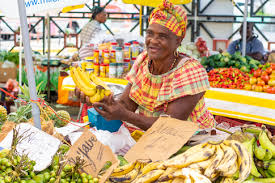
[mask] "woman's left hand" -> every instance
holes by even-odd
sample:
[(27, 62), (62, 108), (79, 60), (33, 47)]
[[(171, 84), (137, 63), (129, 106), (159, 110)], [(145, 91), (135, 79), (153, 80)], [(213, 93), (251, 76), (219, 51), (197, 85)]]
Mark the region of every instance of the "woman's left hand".
[(122, 104), (117, 101), (115, 101), (112, 95), (108, 97), (105, 97), (103, 101), (96, 103), (93, 104), (93, 106), (97, 112), (107, 120), (125, 120), (127, 114), (127, 110)]

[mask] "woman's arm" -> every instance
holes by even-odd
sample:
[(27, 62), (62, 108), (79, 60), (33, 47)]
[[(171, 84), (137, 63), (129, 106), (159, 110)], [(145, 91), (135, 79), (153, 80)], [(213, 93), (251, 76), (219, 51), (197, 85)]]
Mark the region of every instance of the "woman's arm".
[[(94, 104), (95, 109), (105, 118), (108, 120), (119, 120), (126, 121), (144, 130), (146, 130), (150, 128), (158, 118), (159, 117), (149, 117), (143, 116), (132, 111), (126, 109), (121, 103), (113, 101), (113, 102), (109, 103), (109, 105), (102, 103), (98, 103)], [(200, 93), (195, 95), (191, 95), (180, 98), (168, 104), (167, 114), (174, 118), (176, 118), (182, 120), (187, 120), (190, 115), (194, 109), (196, 105), (203, 96), (205, 92)], [(99, 107), (103, 107), (100, 110)]]

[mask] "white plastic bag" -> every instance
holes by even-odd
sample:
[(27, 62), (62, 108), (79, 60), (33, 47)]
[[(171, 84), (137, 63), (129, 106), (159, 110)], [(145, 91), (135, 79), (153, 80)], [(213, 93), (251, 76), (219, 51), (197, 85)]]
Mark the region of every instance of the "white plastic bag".
[(134, 139), (132, 138), (130, 133), (127, 128), (123, 125), (122, 125), (118, 131), (119, 132), (112, 133), (108, 131), (98, 130), (91, 130), (91, 131), (97, 138), (102, 144), (107, 145), (112, 149), (113, 153), (124, 156), (132, 146), (136, 143)]

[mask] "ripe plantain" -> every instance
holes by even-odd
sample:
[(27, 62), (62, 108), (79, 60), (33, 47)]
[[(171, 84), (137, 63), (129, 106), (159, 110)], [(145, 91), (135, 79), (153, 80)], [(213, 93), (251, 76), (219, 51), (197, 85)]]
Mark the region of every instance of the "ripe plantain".
[(185, 179), (183, 178), (176, 178), (171, 182), (174, 183), (184, 183), (185, 181)]
[(109, 179), (112, 182), (120, 182), (129, 183), (134, 181), (138, 175), (140, 171), (141, 164), (138, 160), (135, 165), (134, 169), (128, 173), (123, 175), (117, 176), (113, 176), (111, 175)]
[(159, 178), (159, 180), (165, 180), (169, 174), (170, 174), (180, 169), (172, 167), (168, 167)]
[(95, 95), (91, 97), (90, 98), (90, 102), (93, 103), (99, 102), (101, 100), (101, 96), (100, 93), (101, 93), (100, 89), (97, 89), (97, 91)]
[(85, 72), (79, 67), (78, 68), (77, 66), (76, 71), (80, 78), (85, 84), (85, 85), (89, 87), (94, 86), (94, 84), (92, 84), (89, 78)]
[(192, 182), (197, 183), (195, 182), (202, 183), (211, 183), (211, 181), (205, 176), (193, 170), (188, 168), (184, 168), (183, 170), (182, 168), (182, 174), (187, 177), (190, 177), (192, 181)]
[(229, 146), (233, 147), (233, 148), (237, 155), (238, 156), (237, 161), (239, 168), (239, 178), (233, 182), (239, 183), (244, 181), (249, 175), (251, 171), (252, 165), (252, 158), (249, 154), (249, 153), (246, 149), (240, 142), (232, 140), (230, 141), (225, 140), (227, 141), (224, 141), (224, 144)]
[(221, 145), (216, 145), (216, 152), (214, 156), (215, 156), (213, 160), (210, 164), (210, 166), (208, 166), (205, 170), (204, 175), (210, 179), (211, 179), (211, 180), (216, 178), (217, 176), (216, 168), (220, 163), (222, 160), (224, 156), (224, 152), (220, 146)]
[(179, 169), (175, 171), (170, 173), (170, 174), (167, 175), (159, 178), (158, 181), (160, 182), (167, 181), (171, 179), (179, 178), (186, 179), (187, 177), (183, 175), (182, 170), (183, 169)]
[(97, 85), (99, 85), (103, 87), (104, 89), (109, 90), (110, 90), (110, 89), (105, 82), (104, 82), (97, 77), (92, 73), (89, 75), (91, 81), (92, 81)]
[(163, 161), (155, 161), (157, 162), (152, 162), (148, 164), (143, 168), (141, 170), (141, 174), (140, 175), (142, 176), (153, 170), (156, 170), (159, 165), (163, 163)]
[(165, 168), (170, 167), (183, 168), (189, 166), (190, 164), (199, 162), (204, 161), (210, 158), (215, 152), (215, 147), (207, 143), (203, 143), (195, 146), (187, 150), (186, 152), (166, 161), (160, 166), (157, 168), (163, 169), (167, 169)]
[(145, 174), (142, 176), (137, 178), (133, 183), (150, 183), (155, 181), (163, 174), (164, 170), (153, 170), (149, 172), (150, 173)]
[(194, 163), (188, 166), (187, 168), (190, 168), (194, 170), (198, 171), (202, 174), (203, 174), (206, 168), (210, 166), (211, 162), (214, 160), (215, 156), (214, 154), (212, 157), (205, 161), (197, 162), (199, 163)]
[(136, 162), (132, 162), (132, 163), (127, 164), (123, 166), (119, 167), (115, 169), (114, 170), (112, 174), (111, 173), (111, 177), (124, 175), (128, 173), (134, 169), (136, 164)]
[(222, 161), (220, 163), (216, 168), (219, 173), (220, 171), (221, 176), (225, 176), (223, 175), (226, 174), (228, 175), (228, 172), (234, 167), (237, 162), (236, 163), (237, 159), (237, 155), (233, 149), (232, 147), (224, 145), (225, 144), (221, 144), (221, 148), (223, 149), (224, 153), (224, 157)]

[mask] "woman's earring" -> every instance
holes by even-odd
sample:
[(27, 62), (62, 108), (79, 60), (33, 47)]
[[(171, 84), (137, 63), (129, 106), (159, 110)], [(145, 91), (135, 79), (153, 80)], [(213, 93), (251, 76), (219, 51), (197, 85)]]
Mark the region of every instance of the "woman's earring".
[(174, 55), (177, 59), (179, 56), (179, 52), (178, 51), (174, 51)]

